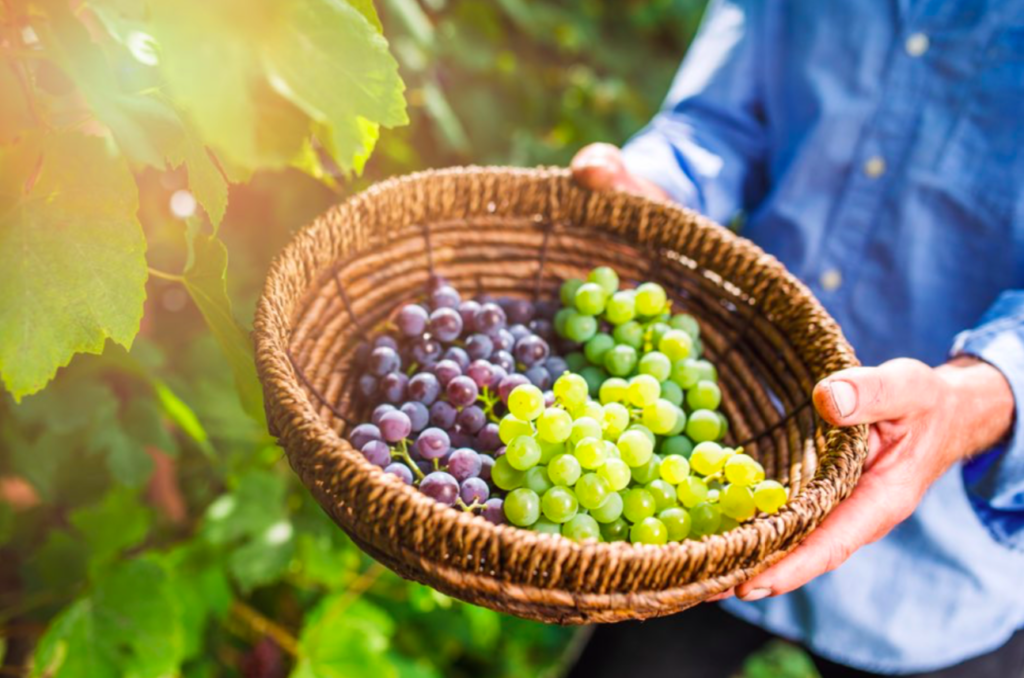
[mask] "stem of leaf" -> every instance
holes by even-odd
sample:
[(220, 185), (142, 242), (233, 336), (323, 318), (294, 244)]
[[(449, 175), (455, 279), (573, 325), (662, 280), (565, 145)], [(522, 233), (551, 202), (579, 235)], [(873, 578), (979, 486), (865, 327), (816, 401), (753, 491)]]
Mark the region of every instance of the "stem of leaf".
[(184, 282), (184, 278), (180, 275), (174, 274), (150, 267), (148, 267), (148, 271), (151, 276), (162, 279), (175, 282)]

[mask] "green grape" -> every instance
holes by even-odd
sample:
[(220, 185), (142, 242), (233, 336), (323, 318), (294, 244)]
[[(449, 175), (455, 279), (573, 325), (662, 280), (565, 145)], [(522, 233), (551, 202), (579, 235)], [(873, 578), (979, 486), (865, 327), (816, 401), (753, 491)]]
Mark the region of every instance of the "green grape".
[(510, 413), (522, 421), (532, 421), (538, 418), (544, 411), (544, 396), (540, 389), (531, 384), (521, 384), (512, 390), (509, 395), (507, 404)]
[(551, 460), (547, 467), (548, 477), (555, 485), (566, 486), (571, 486), (575, 484), (581, 475), (582, 468), (578, 460), (574, 455), (568, 454), (564, 454)]
[(575, 446), (574, 455), (579, 461), (581, 465), (584, 469), (597, 469), (604, 463), (607, 455), (606, 449), (603, 440), (599, 438), (587, 437), (578, 442)]
[(574, 297), (575, 308), (582, 314), (590, 316), (596, 316), (602, 313), (605, 307), (606, 294), (600, 285), (593, 283), (585, 283), (578, 288)]
[(720, 525), (722, 516), (719, 507), (713, 504), (707, 503), (700, 503), (690, 509), (691, 525), (691, 536), (697, 538), (715, 533)]
[(544, 517), (555, 523), (563, 523), (573, 518), (578, 512), (579, 504), (575, 495), (569, 488), (557, 486), (549, 489), (543, 494), (541, 505)]
[(565, 323), (565, 336), (570, 340), (581, 343), (586, 342), (596, 334), (598, 327), (597, 319), (593, 316), (576, 313), (567, 317)]
[(500, 489), (508, 491), (518, 488), (523, 484), (525, 473), (515, 468), (510, 464), (506, 454), (497, 459), (491, 471), (492, 483)]
[(670, 326), (663, 322), (659, 321), (655, 321), (647, 324), (647, 331), (646, 329), (650, 348), (658, 347), (662, 338), (667, 332), (672, 331)]
[(499, 437), (503, 444), (508, 445), (516, 438), (520, 436), (532, 436), (534, 432), (532, 425), (528, 422), (522, 420), (511, 414), (502, 418), (499, 424)]
[(641, 419), (642, 423), (654, 433), (661, 435), (669, 434), (677, 425), (680, 409), (666, 400), (659, 398), (653, 402), (643, 407)]
[(689, 535), (691, 528), (691, 519), (689, 514), (685, 509), (678, 507), (671, 507), (662, 511), (657, 514), (658, 519), (665, 525), (667, 532), (667, 540), (674, 542), (682, 541)]
[(699, 380), (711, 381), (717, 383), (718, 381), (718, 375), (717, 370), (713, 363), (706, 360), (696, 360), (695, 364), (698, 371)]
[(694, 347), (692, 352), (692, 356), (696, 359), (702, 358), (703, 350), (703, 343), (701, 337), (694, 338)]
[[(597, 419), (586, 416), (581, 416), (573, 422), (569, 440), (573, 446), (585, 438), (594, 438), (601, 439), (603, 434), (603, 430), (601, 425)], [(603, 421), (603, 410), (602, 408), (601, 416)]]
[[(564, 359), (566, 361), (569, 372), (576, 373), (588, 365), (588, 361), (583, 353), (579, 351), (574, 351), (567, 354)], [(565, 374), (563, 373), (559, 378)]]
[(599, 365), (603, 364), (604, 355), (615, 346), (615, 341), (610, 334), (599, 332), (585, 343), (583, 350), (585, 356), (589, 361), (595, 365)]
[(639, 423), (634, 423), (628, 427), (627, 431), (638, 431), (644, 434), (650, 441), (653, 447), (656, 444), (657, 438), (651, 430), (645, 426)]
[(638, 314), (644, 316), (653, 316), (658, 315), (664, 312), (667, 304), (667, 295), (663, 287), (656, 283), (649, 282), (644, 283), (637, 287), (636, 294), (636, 306)]
[(640, 360), (638, 367), (640, 373), (652, 376), (659, 382), (663, 382), (667, 380), (671, 374), (672, 368), (672, 364), (666, 355), (658, 351), (647, 352)]
[(632, 526), (630, 533), (630, 541), (635, 544), (665, 545), (668, 540), (668, 532), (666, 527), (663, 522), (654, 517), (649, 517)]
[(677, 497), (676, 488), (671, 484), (661, 479), (656, 479), (645, 484), (645, 489), (652, 494), (655, 500), (657, 510), (660, 511), (673, 506), (677, 505)]
[(522, 435), (516, 438), (506, 447), (506, 454), (502, 457), (507, 459), (512, 467), (521, 471), (525, 471), (534, 467), (539, 463), (541, 456), (541, 451), (540, 446), (534, 437)]
[(552, 488), (554, 484), (549, 480), (546, 467), (540, 466), (534, 466), (525, 472), (523, 486), (535, 492), (541, 496), (548, 490)]
[(630, 526), (624, 518), (620, 518), (612, 522), (600, 525), (600, 532), (605, 542), (628, 541)]
[(579, 541), (590, 539), (597, 540), (601, 539), (601, 533), (599, 525), (591, 516), (580, 514), (571, 519), (562, 526), (562, 535), (567, 538)]
[(606, 266), (602, 266), (594, 269), (589, 273), (587, 279), (589, 282), (598, 284), (602, 289), (606, 296), (611, 296), (617, 292), (619, 284), (619, 278), (616, 272), (611, 268)]
[(550, 534), (561, 535), (561, 526), (543, 518), (540, 518), (530, 529), (536, 532), (544, 534)]
[(634, 481), (644, 485), (660, 477), (660, 465), (662, 461), (659, 455), (653, 454), (646, 464), (631, 468), (631, 474)]
[(540, 517), (540, 497), (533, 491), (526, 488), (519, 488), (510, 492), (504, 499), (503, 507), (506, 518), (514, 525), (521, 527), (528, 527), (535, 523)]
[(721, 391), (717, 384), (711, 381), (701, 380), (691, 389), (686, 392), (686, 402), (688, 407), (692, 410), (706, 409), (707, 410), (713, 410), (717, 409), (721, 402)]
[(606, 404), (612, 402), (621, 403), (626, 400), (627, 394), (628, 382), (622, 378), (616, 377), (612, 377), (605, 380), (600, 389), (599, 394), (599, 399), (602, 404)]
[(673, 362), (671, 377), (672, 381), (678, 385), (681, 389), (689, 389), (695, 386), (701, 378), (702, 374), (697, 361), (689, 358)]
[(788, 501), (788, 492), (786, 488), (775, 480), (766, 480), (761, 482), (754, 488), (753, 495), (754, 501), (757, 509), (766, 513), (773, 514), (777, 512)]
[(620, 518), (623, 511), (623, 498), (619, 493), (614, 491), (609, 493), (603, 502), (598, 507), (591, 509), (590, 514), (598, 523), (610, 523)]
[(677, 361), (686, 359), (691, 355), (693, 347), (693, 341), (689, 334), (682, 330), (670, 329), (662, 335), (658, 344), (659, 350), (667, 356), (673, 363)]
[(636, 407), (644, 407), (655, 402), (658, 398), (660, 394), (660, 382), (652, 376), (646, 374), (642, 374), (634, 377), (629, 380), (629, 385), (627, 389), (627, 396), (630, 404)]
[(721, 493), (721, 489), (712, 488), (709, 489), (707, 499), (708, 503), (717, 504), (719, 501)]
[(721, 440), (725, 438), (728, 433), (729, 429), (729, 424), (728, 419), (721, 411), (716, 412), (719, 419), (720, 427), (719, 435), (717, 440)]
[(746, 521), (753, 517), (757, 510), (753, 497), (753, 493), (749, 487), (734, 484), (730, 484), (720, 493), (719, 506), (722, 513), (740, 522)]
[(677, 497), (684, 506), (689, 509), (707, 501), (709, 492), (708, 487), (704, 480), (694, 475), (690, 475), (677, 486)]
[(630, 346), (622, 344), (618, 344), (604, 355), (604, 366), (609, 374), (618, 377), (622, 377), (629, 376), (633, 371), (637, 362), (637, 350)]
[(555, 457), (566, 453), (566, 447), (565, 443), (552, 443), (538, 437), (537, 440), (541, 450), (540, 464), (546, 465)]
[(596, 473), (585, 473), (580, 477), (575, 486), (575, 493), (582, 507), (589, 509), (594, 509), (602, 504), (611, 491), (611, 489), (607, 481)]
[(643, 432), (635, 430), (628, 430), (617, 439), (617, 445), (623, 461), (631, 467), (636, 467), (647, 463), (653, 455), (654, 444)]
[(663, 455), (678, 455), (689, 459), (693, 449), (693, 443), (686, 437), (681, 435), (677, 435), (663, 439), (660, 450)]
[(556, 333), (559, 337), (566, 337), (566, 324), (568, 319), (577, 313), (575, 309), (576, 308), (566, 307), (558, 310), (553, 319), (553, 326)]
[(606, 462), (612, 459), (621, 460), (621, 454), (614, 440), (610, 440), (606, 437), (604, 441), (606, 452)]
[(572, 417), (564, 410), (557, 408), (547, 408), (538, 418), (536, 424), (538, 437), (550, 443), (561, 443), (568, 440), (572, 430), (573, 422)]
[(691, 315), (683, 313), (673, 315), (669, 321), (670, 326), (674, 329), (682, 330), (688, 333), (695, 341), (700, 335), (700, 329), (698, 321)]
[(613, 337), (618, 344), (629, 346), (635, 349), (639, 349), (643, 346), (644, 330), (641, 324), (635, 321), (629, 321), (616, 327), (613, 331)]
[(683, 482), (690, 474), (690, 465), (688, 461), (685, 457), (677, 455), (664, 456), (660, 468), (660, 475), (663, 480), (673, 485), (677, 485)]
[(614, 325), (621, 325), (634, 319), (636, 314), (635, 303), (635, 293), (631, 291), (620, 291), (613, 294), (611, 298), (606, 302), (605, 316), (608, 321)]
[(692, 440), (696, 442), (713, 441), (718, 439), (720, 430), (720, 422), (716, 412), (702, 409), (691, 413), (688, 418), (685, 429), (686, 435)]
[(571, 373), (564, 374), (555, 381), (553, 387), (553, 393), (558, 400), (568, 407), (575, 407), (581, 405), (586, 401), (588, 389), (586, 380), (577, 374)]
[(724, 466), (724, 474), (727, 481), (733, 484), (745, 486), (754, 486), (765, 479), (765, 471), (761, 464), (748, 455), (739, 453), (729, 457)]
[(712, 441), (705, 441), (697, 444), (694, 448), (689, 460), (693, 470), (705, 476), (712, 475), (721, 471), (726, 462), (731, 455), (731, 451)]
[(617, 439), (626, 429), (630, 423), (630, 414), (626, 407), (616, 401), (603, 406), (603, 428), (604, 434), (612, 439)]
[(620, 459), (607, 459), (603, 465), (599, 467), (597, 471), (598, 475), (606, 480), (611, 490), (617, 492), (626, 488), (632, 478), (631, 472), (629, 467), (625, 462)]
[(684, 397), (684, 391), (673, 381), (669, 380), (665, 380), (660, 383), (661, 389), (661, 397), (679, 408), (682, 405)]
[(608, 378), (608, 373), (600, 367), (596, 366), (587, 366), (580, 371), (580, 375), (584, 378), (588, 386), (588, 394), (594, 398), (598, 397), (601, 384)]
[(656, 510), (656, 503), (655, 499), (651, 493), (645, 489), (641, 488), (633, 488), (626, 492), (624, 499), (624, 503), (623, 512), (626, 519), (632, 523), (637, 523), (646, 518), (653, 516)]
[(672, 437), (680, 435), (685, 431), (687, 423), (686, 415), (681, 407), (676, 407), (676, 424), (667, 432), (664, 435), (668, 437)]
[(577, 278), (569, 278), (562, 283), (560, 290), (560, 298), (562, 306), (566, 307), (570, 307), (574, 306), (576, 291), (585, 283)]
[(723, 534), (739, 526), (739, 522), (735, 519), (726, 515), (722, 515), (718, 529), (716, 530), (716, 534)]

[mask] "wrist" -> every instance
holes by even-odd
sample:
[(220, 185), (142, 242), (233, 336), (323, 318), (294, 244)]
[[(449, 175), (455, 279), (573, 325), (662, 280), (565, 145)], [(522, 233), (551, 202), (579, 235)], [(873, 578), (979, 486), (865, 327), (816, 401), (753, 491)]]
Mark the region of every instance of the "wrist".
[(955, 460), (969, 457), (987, 450), (1009, 435), (1012, 428), (1015, 408), (1014, 397), (1008, 381), (1000, 371), (988, 363), (970, 356), (960, 356), (934, 370), (943, 386), (946, 394), (944, 411), (942, 416), (955, 431), (950, 448)]

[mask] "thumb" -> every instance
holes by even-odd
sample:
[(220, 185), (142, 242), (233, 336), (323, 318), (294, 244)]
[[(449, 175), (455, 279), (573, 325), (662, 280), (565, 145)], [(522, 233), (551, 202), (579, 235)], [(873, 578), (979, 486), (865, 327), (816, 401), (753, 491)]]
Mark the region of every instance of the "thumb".
[(875, 367), (859, 367), (847, 369), (833, 374), (817, 384), (813, 393), (813, 399), (817, 410), (826, 421), (837, 426), (848, 426), (858, 424), (868, 424), (897, 419), (930, 406), (937, 396), (935, 377), (930, 367), (918, 361), (909, 359), (896, 359)]
[(574, 178), (580, 185), (595, 191), (604, 191), (617, 190), (665, 200), (667, 196), (661, 188), (646, 180), (635, 176), (627, 169), (621, 150), (616, 146), (605, 143), (595, 143), (584, 147), (575, 155), (570, 166)]

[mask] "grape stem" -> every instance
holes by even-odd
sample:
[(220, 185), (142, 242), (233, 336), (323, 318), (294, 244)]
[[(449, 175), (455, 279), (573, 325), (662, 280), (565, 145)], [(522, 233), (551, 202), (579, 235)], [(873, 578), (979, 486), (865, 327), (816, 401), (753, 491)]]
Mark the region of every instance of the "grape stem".
[(500, 423), (500, 420), (495, 413), (495, 408), (500, 399), (489, 387), (484, 387), (480, 391), (477, 399), (483, 403), (483, 410), (489, 421), (493, 423)]
[(391, 452), (392, 458), (398, 458), (404, 461), (409, 466), (411, 471), (416, 475), (418, 480), (422, 480), (425, 476), (421, 469), (414, 462), (409, 454), (407, 439), (402, 439), (399, 444), (399, 449), (392, 449)]
[(478, 501), (474, 499), (473, 503), (467, 505), (459, 496), (456, 500), (456, 505), (463, 510), (467, 512), (471, 512), (476, 509), (484, 507), (484, 504), (479, 503)]

